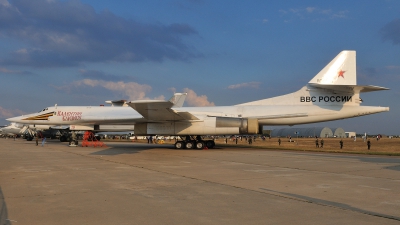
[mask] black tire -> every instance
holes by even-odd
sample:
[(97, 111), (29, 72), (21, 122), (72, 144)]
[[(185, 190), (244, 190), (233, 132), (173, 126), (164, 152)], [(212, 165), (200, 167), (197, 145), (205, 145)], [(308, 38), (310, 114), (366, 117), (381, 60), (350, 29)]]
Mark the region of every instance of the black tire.
[(195, 147), (197, 149), (203, 149), (205, 144), (204, 143), (203, 141), (198, 141), (200, 142), (196, 142)]
[(206, 147), (210, 149), (214, 148), (215, 144), (215, 142), (211, 140), (207, 141), (206, 142)]
[(177, 141), (175, 144), (175, 148), (178, 149), (183, 149), (185, 145), (184, 146), (184, 142), (180, 141)]

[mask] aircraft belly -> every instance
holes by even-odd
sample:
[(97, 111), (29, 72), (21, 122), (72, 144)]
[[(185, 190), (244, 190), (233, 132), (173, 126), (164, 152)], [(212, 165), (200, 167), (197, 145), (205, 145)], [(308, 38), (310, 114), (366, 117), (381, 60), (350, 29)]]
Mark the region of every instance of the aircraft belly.
[(336, 108), (327, 109), (315, 108), (310, 108), (307, 116), (303, 117), (286, 118), (264, 119), (259, 119), (259, 123), (262, 125), (291, 125), (313, 123), (327, 121), (356, 117), (366, 115), (387, 111), (389, 111), (389, 107), (380, 107), (358, 106), (349, 106), (345, 107), (341, 107), (340, 109)]
[(151, 135), (155, 134), (160, 135), (220, 135), (239, 134), (239, 127), (218, 127), (204, 126), (204, 123), (147, 123), (145, 124), (141, 124), (135, 125), (135, 134), (142, 135)]

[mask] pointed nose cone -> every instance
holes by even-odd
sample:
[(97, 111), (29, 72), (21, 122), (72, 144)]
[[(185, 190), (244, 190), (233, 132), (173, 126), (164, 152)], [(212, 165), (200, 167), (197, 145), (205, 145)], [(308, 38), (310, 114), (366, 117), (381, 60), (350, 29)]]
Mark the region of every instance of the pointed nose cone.
[(19, 117), (14, 117), (6, 119), (7, 121), (20, 123), (24, 121), (22, 120), (27, 117), (25, 116), (17, 116)]

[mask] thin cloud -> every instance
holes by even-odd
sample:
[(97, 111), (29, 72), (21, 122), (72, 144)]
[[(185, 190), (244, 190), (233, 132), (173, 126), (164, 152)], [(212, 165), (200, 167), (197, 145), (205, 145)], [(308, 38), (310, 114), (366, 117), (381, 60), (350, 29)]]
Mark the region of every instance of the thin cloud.
[(7, 118), (23, 115), (28, 113), (23, 112), (22, 110), (16, 109), (6, 109), (0, 106), (0, 118), (3, 119), (7, 119)]
[(168, 89), (170, 91), (174, 93), (176, 93), (177, 89), (176, 91), (176, 88), (172, 87)]
[(400, 66), (393, 65), (389, 65), (389, 66), (384, 67), (389, 70), (400, 70)]
[[(296, 18), (305, 19), (319, 20), (326, 19), (342, 19), (347, 18), (349, 11), (347, 10), (334, 11), (330, 9), (323, 9), (316, 7), (308, 6), (310, 7), (300, 8), (292, 8), (278, 11), (285, 17), (291, 16), (295, 16)], [(288, 22), (290, 20), (285, 19), (285, 22)]]
[(347, 10), (343, 10), (332, 14), (332, 18), (347, 18), (347, 14), (350, 12)]
[(392, 45), (396, 45), (400, 44), (400, 19), (396, 19), (388, 23), (382, 28), (381, 27), (380, 33), (384, 41), (390, 41), (394, 44)]
[(187, 93), (186, 102), (189, 106), (215, 106), (214, 102), (210, 102), (209, 103), (208, 98), (206, 95), (202, 95), (198, 96), (194, 91), (188, 88), (184, 88), (184, 92), (186, 92)]
[(101, 71), (95, 70), (86, 70), (82, 69), (78, 71), (81, 75), (81, 77), (88, 79), (100, 80), (111, 81), (122, 81), (133, 80), (134, 78), (130, 76), (120, 76), (111, 74), (107, 74)]
[(8, 1), (6, 0), (0, 0), (0, 5), (4, 6), (5, 7), (9, 7), (10, 5)]
[(359, 72), (360, 76), (369, 77), (377, 77), (379, 74), (378, 70), (376, 68), (372, 67), (364, 67), (366, 68), (361, 68)]
[(258, 82), (246, 82), (248, 83), (244, 83), (232, 85), (228, 86), (228, 89), (238, 89), (249, 88), (258, 89), (260, 84), (262, 83)]
[[(141, 84), (134, 82), (127, 82), (119, 81), (117, 82), (100, 80), (88, 79), (84, 79), (82, 80), (76, 81), (70, 84), (62, 86), (52, 86), (56, 89), (61, 91), (70, 92), (77, 89), (83, 88), (87, 89), (89, 87), (93, 88), (98, 87), (103, 88), (110, 91), (114, 93), (125, 95), (130, 100), (138, 100), (151, 99), (145, 95), (152, 90), (151, 86), (145, 84)], [(164, 99), (166, 98), (162, 95), (153, 99)]]
[(46, 0), (14, 0), (10, 3), (6, 0), (0, 0), (0, 32), (4, 38), (10, 38), (20, 42), (24, 47), (7, 53), (5, 58), (0, 59), (0, 65), (20, 65), (36, 67), (54, 67), (77, 66), (89, 62), (132, 62), (151, 61), (160, 62), (166, 59), (181, 61), (189, 61), (194, 58), (203, 56), (198, 51), (184, 42), (185, 37), (197, 35), (197, 31), (187, 24), (179, 23), (166, 25), (161, 23), (150, 24), (126, 19), (115, 15), (107, 10), (97, 13), (93, 7), (76, 0), (69, 0), (65, 1), (57, 0), (50, 1)]
[(305, 10), (309, 13), (311, 13), (317, 9), (314, 7), (306, 7), (306, 9)]
[(117, 82), (98, 80), (86, 79), (82, 79), (84, 80), (73, 82), (77, 86), (86, 86), (95, 87), (99, 86), (111, 91), (119, 93), (122, 93), (129, 97), (130, 100), (138, 100), (147, 99), (146, 97), (146, 93), (150, 92), (152, 88), (148, 85), (139, 84), (134, 82), (128, 82), (126, 83), (122, 81)]
[(34, 73), (32, 73), (27, 71), (11, 70), (8, 69), (3, 67), (0, 67), (0, 74), (9, 74), (16, 75), (14, 74), (19, 75), (30, 75)]

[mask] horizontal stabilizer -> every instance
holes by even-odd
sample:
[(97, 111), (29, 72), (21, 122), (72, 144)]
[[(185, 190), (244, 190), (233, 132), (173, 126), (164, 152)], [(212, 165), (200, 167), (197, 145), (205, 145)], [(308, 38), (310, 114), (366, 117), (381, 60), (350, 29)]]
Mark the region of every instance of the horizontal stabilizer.
[(354, 88), (359, 88), (360, 90), (360, 92), (369, 92), (374, 91), (387, 90), (391, 90), (388, 88), (376, 86), (369, 85), (367, 86), (357, 86)]
[(317, 88), (326, 89), (338, 92), (360, 93), (370, 92), (372, 91), (389, 90), (389, 88), (382, 87), (369, 85), (365, 86), (359, 85), (334, 85), (316, 84), (308, 84), (309, 87), (313, 87)]

